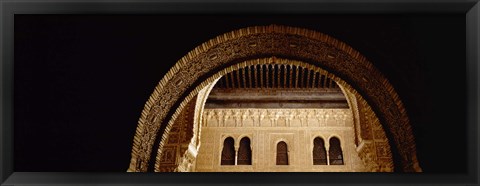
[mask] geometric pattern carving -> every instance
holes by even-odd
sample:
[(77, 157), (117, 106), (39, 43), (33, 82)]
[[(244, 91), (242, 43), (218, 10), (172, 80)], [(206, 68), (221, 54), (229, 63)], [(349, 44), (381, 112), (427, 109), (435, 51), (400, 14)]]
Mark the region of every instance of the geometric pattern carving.
[(162, 164), (175, 164), (176, 152), (176, 146), (168, 146), (164, 147), (164, 150), (161, 161)]
[(172, 126), (172, 127), (166, 140), (166, 144), (164, 148), (159, 154), (154, 167), (156, 172), (172, 172), (178, 167), (179, 161), (183, 155), (185, 151), (185, 146), (189, 146), (187, 145), (192, 137), (193, 125), (193, 116), (196, 99), (193, 99), (181, 113), (177, 118)]
[[(184, 153), (182, 154), (184, 155), (178, 158), (180, 159), (175, 171), (180, 172), (190, 172), (194, 168), (194, 164), (196, 164), (197, 157), (200, 138), (200, 127), (202, 120), (203, 109), (208, 96), (215, 83), (216, 82), (212, 82), (212, 84), (199, 91), (196, 97), (193, 98), (185, 109), (189, 109), (187, 117), (191, 119), (185, 121), (187, 126), (186, 129), (186, 137), (180, 148), (180, 154)], [(157, 151), (161, 151), (160, 147)]]
[[(357, 149), (359, 156), (364, 163), (368, 171), (375, 172), (381, 171), (384, 172), (392, 172), (394, 167), (393, 162), (392, 155), (385, 132), (377, 117), (370, 107), (362, 97), (353, 94), (349, 91), (345, 89), (345, 94), (349, 101), (354, 115), (356, 115), (354, 123), (357, 135), (355, 135), (358, 148)], [(382, 154), (379, 154), (377, 146), (380, 144), (383, 146), (382, 150)]]
[[(399, 162), (396, 166), (398, 171), (413, 172), (421, 171), (417, 161), (414, 139), (408, 117), (402, 103), (393, 87), (383, 75), (362, 55), (347, 45), (324, 34), (310, 30), (275, 25), (244, 28), (225, 34), (206, 42), (190, 52), (177, 62), (161, 80), (147, 102), (139, 120), (133, 141), (132, 156), (128, 171), (140, 171), (145, 172), (151, 162), (153, 146), (156, 141), (160, 143), (159, 150), (165, 145), (165, 139), (172, 126), (174, 121), (188, 102), (204, 87), (218, 78), (227, 73), (248, 65), (268, 63), (284, 60), (289, 60), (288, 64), (296, 61), (297, 65), (313, 69), (329, 69), (329, 77), (349, 91), (363, 97), (374, 109), (383, 126), (392, 145), (396, 150), (394, 156)], [(275, 56), (282, 56), (282, 59), (278, 60)], [(273, 56), (267, 60), (265, 56)]]
[(382, 158), (387, 158), (389, 157), (388, 146), (387, 142), (375, 142), (377, 157)]

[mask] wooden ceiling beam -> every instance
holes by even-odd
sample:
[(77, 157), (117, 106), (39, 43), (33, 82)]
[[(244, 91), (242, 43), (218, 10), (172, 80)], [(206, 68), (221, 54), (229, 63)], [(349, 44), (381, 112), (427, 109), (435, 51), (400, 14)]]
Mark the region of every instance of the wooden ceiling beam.
[(206, 102), (204, 109), (220, 109), (243, 108), (254, 108), (277, 109), (307, 109), (311, 108), (320, 109), (345, 109), (349, 108), (348, 103), (345, 101), (341, 102), (308, 102), (304, 103), (296, 102), (243, 102), (219, 102), (221, 103), (213, 102)]
[(253, 101), (272, 100), (272, 101), (279, 100), (277, 101), (284, 100), (303, 101), (326, 100), (347, 100), (343, 94), (340, 90), (336, 89), (329, 88), (307, 89), (242, 89), (223, 89), (213, 88), (207, 100), (225, 100), (223, 101), (232, 100), (249, 100)]

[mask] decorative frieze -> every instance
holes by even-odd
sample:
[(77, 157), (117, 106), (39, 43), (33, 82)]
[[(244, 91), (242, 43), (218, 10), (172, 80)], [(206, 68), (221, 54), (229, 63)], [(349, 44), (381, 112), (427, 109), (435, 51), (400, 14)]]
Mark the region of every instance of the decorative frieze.
[(353, 127), (346, 124), (346, 122), (352, 120), (352, 112), (348, 109), (204, 109), (203, 127), (208, 127), (327, 127)]

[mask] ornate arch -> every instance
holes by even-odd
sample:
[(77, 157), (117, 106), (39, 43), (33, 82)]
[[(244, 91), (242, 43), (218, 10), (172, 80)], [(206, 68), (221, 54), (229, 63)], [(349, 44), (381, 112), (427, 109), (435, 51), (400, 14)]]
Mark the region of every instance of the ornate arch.
[(349, 91), (362, 96), (378, 117), (384, 129), (389, 140), (397, 171), (414, 172), (421, 171), (416, 156), (415, 143), (408, 117), (402, 103), (393, 87), (383, 75), (362, 55), (344, 43), (324, 34), (315, 31), (299, 28), (274, 25), (250, 27), (233, 31), (217, 37), (204, 43), (190, 52), (176, 63), (159, 83), (147, 102), (139, 120), (133, 143), (132, 156), (129, 171), (147, 171), (148, 165), (151, 161), (153, 147), (155, 143), (159, 143), (159, 149), (163, 146), (163, 142), (170, 129), (172, 122), (178, 115), (181, 110), (193, 96), (210, 82), (214, 80), (210, 77), (218, 72), (247, 60), (276, 56), (282, 58), (300, 61), (322, 68), (335, 75), (334, 81), (344, 80), (344, 87)]

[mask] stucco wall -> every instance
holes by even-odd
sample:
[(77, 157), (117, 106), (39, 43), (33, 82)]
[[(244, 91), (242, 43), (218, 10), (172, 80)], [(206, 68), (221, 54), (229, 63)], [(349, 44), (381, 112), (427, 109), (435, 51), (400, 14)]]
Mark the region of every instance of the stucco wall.
[[(279, 172), (297, 171), (316, 172), (314, 171), (350, 172), (365, 171), (365, 167), (360, 159), (356, 150), (352, 112), (348, 109), (205, 109), (203, 114), (202, 131), (202, 137), (198, 154), (196, 161), (195, 171), (202, 172), (246, 171), (269, 172), (281, 171)], [(221, 155), (224, 139), (228, 137), (233, 137), (235, 141), (235, 149), (238, 151), (240, 140), (245, 136), (249, 137), (251, 141), (252, 157), (252, 165), (220, 165)], [(330, 137), (336, 137), (340, 139), (344, 161), (344, 165), (313, 165), (313, 159), (312, 155), (313, 145), (313, 139), (320, 136), (325, 142), (325, 146), (328, 153), (329, 141)], [(279, 141), (283, 141), (287, 143), (288, 147), (289, 165), (276, 165), (276, 145)]]

